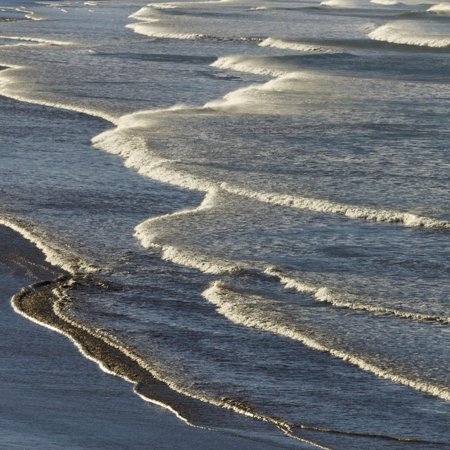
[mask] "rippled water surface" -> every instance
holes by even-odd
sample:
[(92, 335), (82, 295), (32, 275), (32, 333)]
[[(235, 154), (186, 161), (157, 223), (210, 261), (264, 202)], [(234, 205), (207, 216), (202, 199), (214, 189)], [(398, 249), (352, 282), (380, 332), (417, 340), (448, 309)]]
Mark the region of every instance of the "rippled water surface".
[[(292, 444), (330, 448), (450, 448), (449, 420), (450, 228), (449, 185), (450, 3), (341, 0), (319, 2), (214, 0), (146, 4), (142, 1), (0, 1), (0, 157), (0, 222), (16, 229), (43, 249), (49, 260), (78, 276), (87, 274), (95, 282), (74, 288), (54, 310), (62, 317), (112, 341), (179, 393), (220, 406), (206, 425), (225, 428), (239, 426), (219, 408), (229, 408), (269, 421), (293, 438)], [(192, 423), (205, 425), (205, 418), (199, 413)]]

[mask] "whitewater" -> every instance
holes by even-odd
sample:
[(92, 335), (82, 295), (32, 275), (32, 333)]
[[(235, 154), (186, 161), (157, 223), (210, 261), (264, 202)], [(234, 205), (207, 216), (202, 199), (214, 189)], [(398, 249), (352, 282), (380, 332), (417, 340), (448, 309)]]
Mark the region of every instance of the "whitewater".
[[(11, 300), (16, 312), (71, 339), (85, 357), (95, 361), (106, 372), (126, 379), (140, 397), (168, 409), (189, 426), (256, 433), (240, 422), (241, 415), (270, 426), (296, 448), (411, 448), (447, 448), (449, 409), (450, 237), (448, 120), (449, 116), (450, 31), (447, 3), (417, 2), (226, 0), (150, 3), (144, 1), (58, 2), (25, 1), (19, 6), (2, 0), (0, 14), (0, 123), (3, 141), (0, 168), (0, 225), (12, 229), (37, 246), (64, 276), (24, 289)], [(32, 307), (47, 296), (45, 307)]]

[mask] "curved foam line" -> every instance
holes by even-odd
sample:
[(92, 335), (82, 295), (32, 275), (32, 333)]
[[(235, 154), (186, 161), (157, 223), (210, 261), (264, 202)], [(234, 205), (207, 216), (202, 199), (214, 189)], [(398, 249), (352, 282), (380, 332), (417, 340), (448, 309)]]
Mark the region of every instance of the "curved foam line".
[(15, 83), (15, 78), (10, 75), (16, 71), (27, 69), (25, 66), (19, 66), (3, 65), (8, 68), (0, 71), (0, 95), (15, 100), (26, 103), (44, 106), (75, 112), (102, 119), (115, 125), (118, 121), (118, 118), (109, 114), (96, 110), (81, 107), (74, 105), (53, 102), (40, 99), (39, 100), (28, 97), (24, 93), (20, 94), (12, 91), (10, 86)]
[(290, 41), (286, 41), (269, 37), (257, 44), (262, 47), (268, 47), (289, 50), (308, 52), (333, 53), (333, 49), (313, 45), (299, 42)]
[(176, 264), (195, 269), (207, 274), (218, 275), (246, 273), (264, 274), (279, 281), (286, 288), (309, 296), (315, 301), (328, 304), (332, 307), (356, 311), (395, 316), (399, 318), (417, 321), (450, 324), (450, 316), (439, 316), (410, 311), (402, 310), (352, 301), (324, 286), (316, 286), (310, 283), (286, 275), (276, 267), (227, 260), (195, 252), (170, 245), (166, 245), (158, 243), (158, 232), (151, 229), (163, 224), (166, 220), (186, 215), (194, 215), (200, 211), (211, 209), (215, 206), (218, 191), (209, 191), (203, 201), (198, 207), (156, 217), (143, 222), (135, 227), (135, 236), (144, 248), (155, 248), (161, 250), (161, 258)]
[(156, 27), (151, 25), (149, 21), (144, 22), (136, 23), (126, 25), (126, 28), (132, 29), (135, 33), (143, 35), (150, 37), (171, 39), (188, 40), (195, 40), (199, 39), (204, 38), (204, 34), (194, 33), (183, 33), (175, 32), (168, 30), (164, 29), (164, 27)]
[(226, 297), (227, 293), (235, 294), (219, 281), (214, 281), (202, 294), (205, 299), (210, 303), (215, 305), (218, 312), (232, 322), (242, 326), (258, 329), (289, 338), (300, 342), (311, 349), (327, 353), (335, 357), (351, 364), (365, 371), (398, 384), (404, 385), (416, 390), (439, 398), (443, 400), (450, 401), (450, 390), (446, 388), (429, 384), (422, 381), (409, 379), (402, 375), (387, 371), (379, 367), (372, 363), (366, 361), (360, 357), (322, 344), (316, 340), (305, 335), (299, 330), (280, 324), (278, 320), (271, 317), (269, 313), (262, 317), (258, 317), (255, 308), (247, 309), (243, 315), (238, 306), (238, 302)]
[(269, 67), (265, 67), (260, 63), (262, 58), (251, 58), (244, 56), (240, 56), (230, 56), (220, 57), (209, 66), (214, 67), (221, 69), (255, 74), (260, 75), (266, 75), (270, 76), (277, 77), (284, 75), (289, 72), (287, 70), (273, 69)]
[(383, 223), (400, 224), (406, 227), (411, 227), (435, 229), (450, 229), (450, 222), (405, 212), (379, 209), (362, 206), (349, 205), (332, 201), (271, 192), (263, 192), (232, 185), (226, 182), (218, 182), (195, 176), (173, 167), (174, 162), (151, 152), (143, 139), (135, 136), (127, 135), (127, 130), (138, 128), (148, 128), (156, 122), (159, 114), (175, 113), (213, 109), (221, 110), (225, 105), (234, 104), (244, 101), (242, 95), (253, 89), (267, 90), (278, 89), (277, 82), (288, 79), (297, 78), (300, 74), (293, 73), (268, 82), (261, 86), (243, 88), (226, 95), (223, 99), (207, 103), (203, 108), (191, 108), (180, 106), (163, 110), (144, 111), (126, 115), (118, 120), (116, 128), (102, 133), (93, 138), (92, 142), (94, 146), (110, 153), (120, 155), (125, 161), (125, 165), (136, 170), (141, 174), (158, 181), (180, 187), (203, 192), (220, 189), (228, 193), (257, 200), (261, 202), (280, 206), (342, 216), (352, 219), (364, 220)]
[(52, 247), (48, 242), (48, 238), (42, 236), (31, 226), (13, 218), (12, 217), (0, 216), (0, 225), (10, 228), (18, 233), (27, 240), (33, 243), (45, 255), (46, 261), (52, 265), (60, 267), (64, 270), (72, 274), (74, 274), (80, 271), (87, 272), (95, 272), (99, 270), (96, 267), (83, 261), (79, 258), (73, 255), (64, 258), (62, 250)]
[(59, 46), (73, 46), (78, 45), (74, 42), (68, 41), (50, 40), (39, 38), (24, 36), (18, 36), (0, 35), (0, 39), (8, 39), (18, 41), (31, 42), (42, 45)]
[(310, 295), (318, 302), (330, 304), (333, 307), (371, 313), (389, 315), (395, 316), (399, 318), (425, 322), (432, 322), (446, 324), (450, 324), (450, 317), (446, 316), (439, 316), (409, 311), (395, 309), (381, 306), (377, 306), (351, 301), (338, 294), (334, 293), (327, 287), (320, 287), (314, 286), (309, 283), (285, 275), (279, 270), (268, 267), (263, 272), (278, 279), (283, 286), (287, 289), (294, 290), (301, 293)]

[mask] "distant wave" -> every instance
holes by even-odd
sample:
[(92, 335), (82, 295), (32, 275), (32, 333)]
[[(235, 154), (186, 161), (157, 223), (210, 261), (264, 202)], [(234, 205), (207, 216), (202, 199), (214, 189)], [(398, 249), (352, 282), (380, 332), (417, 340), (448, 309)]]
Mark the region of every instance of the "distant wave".
[(434, 5), (427, 9), (427, 12), (438, 14), (446, 15), (450, 15), (450, 3), (442, 3)]
[(217, 281), (212, 283), (208, 289), (203, 292), (203, 296), (207, 301), (216, 306), (218, 312), (232, 322), (245, 327), (254, 328), (269, 332), (295, 340), (315, 350), (326, 352), (367, 372), (396, 383), (401, 384), (448, 401), (450, 400), (450, 390), (444, 387), (438, 386), (419, 380), (410, 379), (366, 360), (361, 357), (336, 348), (330, 347), (309, 336), (290, 322), (288, 317), (276, 308), (276, 302), (256, 295), (244, 295), (231, 291), (223, 282)]
[(268, 59), (264, 57), (231, 56), (224, 56), (226, 57), (221, 57), (211, 64), (211, 66), (221, 69), (225, 69), (261, 75), (266, 75), (274, 77), (278, 77), (287, 73), (289, 71), (280, 69), (268, 67), (264, 62)]
[(210, 1), (176, 2), (162, 3), (151, 3), (132, 14), (128, 17), (139, 21), (139, 22), (126, 25), (126, 28), (132, 29), (135, 33), (150, 37), (159, 38), (187, 40), (194, 40), (208, 37), (201, 33), (195, 33), (183, 32), (171, 29), (170, 26), (165, 25), (163, 19), (163, 11), (181, 7), (186, 8), (198, 6), (205, 6), (232, 2), (233, 0), (212, 0)]
[(360, 8), (362, 5), (362, 3), (357, 1), (358, 0), (325, 0), (320, 3), (320, 6), (323, 6), (335, 8)]
[(404, 24), (401, 22), (394, 22), (382, 26), (369, 33), (369, 38), (374, 40), (387, 42), (397, 44), (437, 48), (442, 48), (450, 46), (450, 36), (447, 29), (447, 34), (443, 34), (425, 30), (423, 28), (415, 27), (409, 24)]
[(170, 30), (158, 25), (153, 25), (147, 22), (141, 23), (128, 24), (126, 27), (133, 30), (135, 33), (150, 37), (159, 38), (175, 39), (186, 40), (190, 40), (201, 39), (205, 35), (197, 33), (185, 33), (173, 31)]
[(291, 41), (287, 41), (270, 37), (259, 43), (259, 46), (264, 47), (270, 47), (274, 48), (290, 50), (308, 52), (313, 52), (330, 53), (334, 51), (329, 48), (318, 46), (313, 45), (305, 43)]
[(40, 38), (24, 36), (18, 36), (0, 35), (0, 39), (12, 40), (17, 41), (28, 42), (34, 44), (54, 46), (72, 46), (76, 43), (69, 41), (49, 40)]

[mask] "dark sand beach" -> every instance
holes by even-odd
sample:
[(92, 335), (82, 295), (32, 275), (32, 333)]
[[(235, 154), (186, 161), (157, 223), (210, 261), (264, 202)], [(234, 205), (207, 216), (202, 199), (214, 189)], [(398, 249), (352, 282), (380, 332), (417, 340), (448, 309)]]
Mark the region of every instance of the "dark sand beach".
[[(255, 449), (284, 448), (281, 444), (263, 442), (222, 432), (190, 427), (163, 408), (145, 402), (131, 392), (131, 385), (119, 378), (106, 374), (95, 363), (84, 358), (67, 338), (28, 320), (14, 312), (9, 300), (26, 285), (58, 275), (45, 261), (38, 250), (16, 233), (4, 227), (0, 227), (0, 307), (2, 323), (0, 329), (0, 385), (2, 401), (0, 405), (0, 448), (11, 449), (19, 448), (40, 449), (118, 449), (137, 448), (162, 449), (189, 448), (222, 449), (228, 448)], [(44, 294), (49, 292), (44, 288), (40, 299), (51, 298)]]

